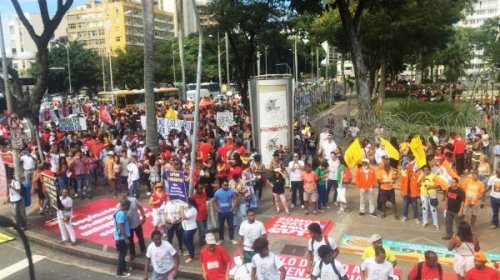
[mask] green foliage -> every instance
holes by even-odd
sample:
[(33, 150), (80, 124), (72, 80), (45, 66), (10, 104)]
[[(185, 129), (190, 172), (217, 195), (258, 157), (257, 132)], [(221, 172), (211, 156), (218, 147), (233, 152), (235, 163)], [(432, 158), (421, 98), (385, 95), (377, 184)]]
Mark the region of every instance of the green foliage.
[(454, 33), (454, 35), (444, 50), (440, 51), (438, 55), (440, 63), (445, 65), (444, 74), (449, 82), (457, 81), (460, 77), (465, 75), (465, 69), (468, 65), (470, 60), (472, 57), (472, 52), (470, 39), (470, 35), (469, 31), (462, 29), (457, 29)]
[[(144, 53), (142, 49), (138, 48), (129, 48), (126, 53), (122, 50), (120, 50), (115, 53), (115, 57), (113, 57), (113, 69), (114, 87), (122, 89), (142, 89), (144, 84)], [(155, 67), (159, 67), (156, 64)]]

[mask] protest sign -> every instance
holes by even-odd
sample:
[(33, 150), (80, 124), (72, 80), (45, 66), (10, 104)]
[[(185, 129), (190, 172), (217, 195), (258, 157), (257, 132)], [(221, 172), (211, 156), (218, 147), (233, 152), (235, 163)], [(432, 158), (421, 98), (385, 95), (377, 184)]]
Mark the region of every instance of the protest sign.
[(54, 173), (49, 170), (45, 170), (41, 172), (42, 178), (42, 182), (47, 190), (47, 192), (49, 195), (50, 201), (52, 205), (56, 207), (58, 206), (57, 201), (58, 201), (58, 197), (57, 180), (54, 174)]
[(309, 219), (299, 217), (281, 216), (277, 215), (279, 216), (275, 216), (265, 224), (266, 230), (269, 234), (278, 234), (288, 236), (310, 238), (307, 227), (312, 223), (318, 223), (320, 226), (324, 235), (327, 235), (333, 226), (333, 221), (329, 220)]
[(225, 131), (229, 131), (229, 127), (234, 124), (234, 113), (229, 111), (224, 111), (226, 112), (217, 112), (216, 119), (216, 123), (218, 127)]
[(184, 180), (184, 172), (180, 171), (165, 171), (166, 178), (165, 179), (166, 190), (171, 201), (181, 201), (187, 203), (188, 198), (186, 184)]
[[(170, 132), (170, 130), (175, 129), (178, 131), (184, 130), (185, 133), (189, 135), (190, 134), (193, 127), (193, 122), (179, 119), (159, 118), (157, 118), (157, 126), (158, 132), (163, 138), (167, 138)], [(141, 126), (143, 130), (146, 130), (146, 116), (141, 116), (140, 123), (141, 121)]]
[(78, 131), (87, 130), (87, 127), (86, 118), (61, 118), (59, 121), (59, 130), (62, 131)]

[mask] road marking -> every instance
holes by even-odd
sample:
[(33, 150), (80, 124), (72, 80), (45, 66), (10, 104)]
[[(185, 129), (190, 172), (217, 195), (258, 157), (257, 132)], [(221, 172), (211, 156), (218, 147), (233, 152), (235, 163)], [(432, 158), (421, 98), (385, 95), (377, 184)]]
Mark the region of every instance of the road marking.
[[(1, 270), (0, 271), (0, 280), (4, 279), (15, 273), (20, 271), (28, 267), (28, 261), (25, 257), (25, 259), (9, 266)], [(33, 264), (34, 264), (46, 258), (45, 256), (38, 255), (34, 255), (32, 256)]]

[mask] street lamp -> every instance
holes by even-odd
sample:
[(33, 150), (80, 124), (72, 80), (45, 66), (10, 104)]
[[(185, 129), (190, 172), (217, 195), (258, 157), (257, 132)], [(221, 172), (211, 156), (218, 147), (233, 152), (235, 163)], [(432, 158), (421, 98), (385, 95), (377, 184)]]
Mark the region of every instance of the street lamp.
[[(221, 53), (220, 46), (220, 39), (219, 32), (217, 32), (217, 43), (218, 61), (218, 72), (219, 86), (219, 90), (221, 90), (222, 86), (222, 79), (221, 62), (221, 55), (225, 53), (225, 51), (222, 51)], [(215, 37), (213, 35), (209, 35), (210, 39), (211, 38)], [(229, 90), (229, 81), (228, 84), (227, 90)]]
[(54, 41), (53, 43), (54, 45), (63, 46), (66, 50), (67, 64), (68, 70), (69, 88), (69, 93), (71, 96), (72, 92), (72, 88), (71, 75), (70, 65), (71, 67), (70, 61), (69, 48), (66, 44), (62, 44), (62, 43), (58, 41)]

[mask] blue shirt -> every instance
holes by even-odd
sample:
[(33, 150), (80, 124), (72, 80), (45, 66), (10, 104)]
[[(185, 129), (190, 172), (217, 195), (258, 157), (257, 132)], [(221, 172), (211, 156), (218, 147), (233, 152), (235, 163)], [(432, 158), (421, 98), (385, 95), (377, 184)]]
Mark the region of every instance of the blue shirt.
[[(115, 226), (114, 234), (114, 238), (116, 241), (125, 239), (125, 237), (130, 237), (130, 231), (129, 222), (125, 211), (118, 209), (117, 209), (114, 214), (114, 228)], [(124, 226), (125, 236), (120, 233), (120, 229), (119, 224), (124, 224)]]
[(233, 205), (233, 198), (235, 197), (235, 193), (232, 189), (228, 188), (227, 190), (220, 188), (215, 192), (214, 196), (217, 200), (217, 204), (219, 209), (223, 212), (225, 213), (230, 212), (231, 209)]

